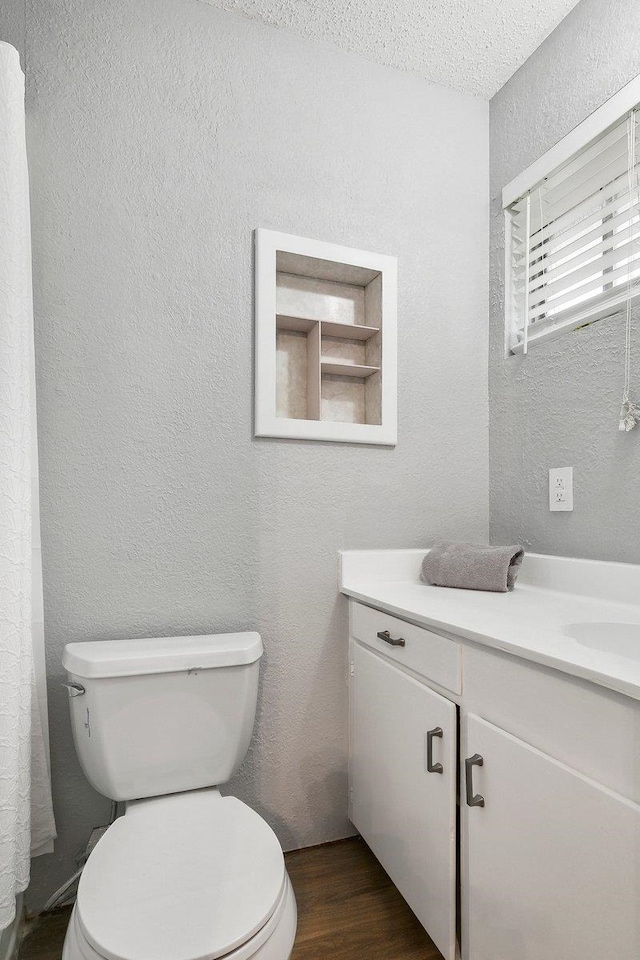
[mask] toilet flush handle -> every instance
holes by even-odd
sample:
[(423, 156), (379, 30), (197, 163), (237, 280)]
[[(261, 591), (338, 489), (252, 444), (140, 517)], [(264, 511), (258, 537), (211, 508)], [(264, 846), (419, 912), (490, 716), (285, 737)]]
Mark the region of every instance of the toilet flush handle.
[(66, 687), (69, 693), (69, 697), (75, 697), (79, 696), (84, 695), (86, 691), (84, 687), (80, 684), (73, 681), (67, 682), (62, 682), (62, 686)]

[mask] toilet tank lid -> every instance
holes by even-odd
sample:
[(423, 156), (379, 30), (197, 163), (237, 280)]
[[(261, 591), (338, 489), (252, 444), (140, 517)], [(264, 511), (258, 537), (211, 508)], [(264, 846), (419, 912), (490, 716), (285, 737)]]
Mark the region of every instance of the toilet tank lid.
[(184, 671), (251, 664), (259, 659), (263, 652), (261, 637), (256, 631), (224, 634), (136, 639), (132, 640), (90, 641), (70, 643), (65, 646), (62, 661), (68, 673), (87, 679), (117, 677)]

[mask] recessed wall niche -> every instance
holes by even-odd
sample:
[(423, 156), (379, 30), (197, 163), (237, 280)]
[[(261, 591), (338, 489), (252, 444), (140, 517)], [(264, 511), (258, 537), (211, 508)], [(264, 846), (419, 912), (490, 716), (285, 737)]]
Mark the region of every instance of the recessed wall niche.
[(396, 445), (396, 334), (397, 258), (259, 228), (256, 232), (256, 391), (255, 434), (261, 436)]

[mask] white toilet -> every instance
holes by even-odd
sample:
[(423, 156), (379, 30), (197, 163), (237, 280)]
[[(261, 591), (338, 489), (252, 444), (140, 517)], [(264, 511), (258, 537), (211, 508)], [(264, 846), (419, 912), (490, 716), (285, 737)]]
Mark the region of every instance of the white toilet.
[(75, 745), (85, 776), (98, 791), (116, 801), (126, 801), (126, 813), (110, 826), (91, 854), (82, 875), (64, 946), (64, 960), (289, 960), (296, 932), (296, 903), (278, 840), (264, 819), (235, 797), (222, 797), (216, 787), (232, 778), (246, 754), (254, 723), (262, 642), (257, 632), (236, 634), (67, 644), (62, 658), (69, 680), (70, 706)]

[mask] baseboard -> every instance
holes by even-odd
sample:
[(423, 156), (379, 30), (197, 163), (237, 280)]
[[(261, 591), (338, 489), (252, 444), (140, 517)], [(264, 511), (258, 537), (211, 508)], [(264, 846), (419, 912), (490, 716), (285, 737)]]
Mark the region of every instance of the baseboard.
[(20, 936), (24, 918), (23, 903), (23, 894), (17, 896), (16, 905), (16, 914), (14, 920), (10, 926), (0, 933), (0, 960), (17, 960), (20, 941)]
[(341, 844), (357, 839), (361, 839), (359, 834), (354, 828), (354, 832), (344, 837), (340, 837), (332, 840), (322, 841), (316, 844), (312, 844), (304, 847), (300, 847), (288, 848), (284, 850), (285, 854), (296, 853), (305, 850), (309, 850)]

